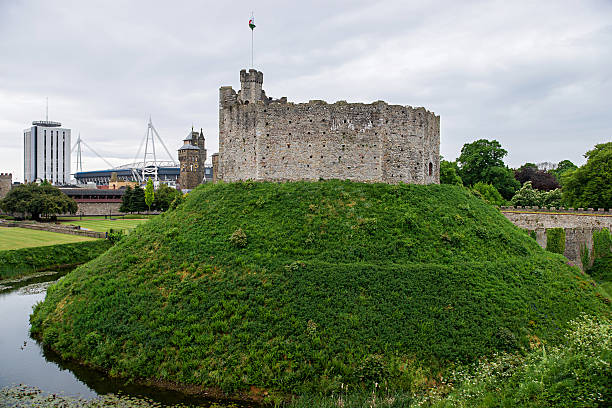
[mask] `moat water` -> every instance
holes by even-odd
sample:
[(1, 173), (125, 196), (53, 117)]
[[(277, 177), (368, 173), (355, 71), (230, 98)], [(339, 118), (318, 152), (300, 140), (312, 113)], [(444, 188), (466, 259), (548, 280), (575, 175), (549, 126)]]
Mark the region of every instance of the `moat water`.
[[(44, 394), (58, 394), (73, 398), (91, 399), (108, 394), (118, 394), (150, 400), (166, 406), (181, 404), (209, 407), (214, 403), (215, 407), (234, 406), (218, 401), (214, 401), (186, 395), (176, 392), (130, 384), (123, 381), (106, 377), (103, 373), (75, 364), (63, 361), (54, 353), (41, 347), (29, 334), (29, 319), (33, 306), (44, 299), (48, 286), (60, 279), (67, 272), (46, 272), (24, 280), (0, 281), (0, 389), (18, 386), (22, 384), (40, 389)], [(250, 405), (238, 405), (245, 408)]]

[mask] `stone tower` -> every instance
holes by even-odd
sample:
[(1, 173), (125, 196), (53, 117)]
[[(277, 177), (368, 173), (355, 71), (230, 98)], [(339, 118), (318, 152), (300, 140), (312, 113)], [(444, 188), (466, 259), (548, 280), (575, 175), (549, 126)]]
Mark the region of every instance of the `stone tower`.
[(4, 198), (8, 193), (11, 189), (12, 185), (12, 174), (10, 173), (1, 173), (0, 176), (0, 199)]
[(181, 189), (185, 190), (189, 190), (193, 189), (203, 182), (205, 177), (205, 170), (204, 166), (207, 156), (207, 152), (205, 146), (205, 139), (202, 130), (199, 132), (192, 130), (184, 140), (184, 145), (178, 151), (180, 166), (179, 184)]

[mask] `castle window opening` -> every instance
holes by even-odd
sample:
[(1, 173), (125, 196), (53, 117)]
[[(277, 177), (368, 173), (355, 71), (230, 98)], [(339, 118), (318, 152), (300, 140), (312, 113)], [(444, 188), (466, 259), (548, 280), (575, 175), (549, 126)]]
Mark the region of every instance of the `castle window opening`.
[(432, 176), (433, 172), (433, 165), (431, 161), (429, 164), (429, 176)]
[(290, 148), (290, 144), (287, 144), (287, 148)]

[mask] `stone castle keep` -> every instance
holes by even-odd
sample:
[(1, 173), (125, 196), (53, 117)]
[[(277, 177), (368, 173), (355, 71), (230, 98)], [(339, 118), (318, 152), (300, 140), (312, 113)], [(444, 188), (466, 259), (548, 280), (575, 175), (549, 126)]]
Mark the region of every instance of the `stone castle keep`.
[(285, 98), (276, 99), (268, 98), (263, 90), (263, 73), (252, 69), (240, 71), (241, 90), (236, 93), (230, 86), (220, 88), (218, 179), (226, 181), (248, 180), (273, 181), (334, 179), (348, 179), (361, 182), (412, 183), (424, 184), (439, 183), (440, 117), (422, 108), (388, 104), (380, 100), (371, 104), (338, 102), (331, 104), (313, 99), (308, 103), (291, 103)]

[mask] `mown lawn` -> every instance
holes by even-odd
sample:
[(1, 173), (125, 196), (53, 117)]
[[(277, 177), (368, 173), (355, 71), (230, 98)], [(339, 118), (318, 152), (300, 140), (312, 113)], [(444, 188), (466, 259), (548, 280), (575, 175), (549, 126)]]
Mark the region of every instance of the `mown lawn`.
[(15, 227), (10, 228), (0, 227), (0, 250), (11, 250), (32, 247), (45, 246), (59, 244), (70, 243), (95, 240), (93, 238), (45, 231), (33, 230)]
[(101, 232), (106, 232), (111, 229), (120, 230), (120, 229), (127, 233), (128, 232), (137, 226), (145, 222), (149, 221), (149, 219), (113, 219), (97, 218), (89, 217), (91, 218), (62, 220), (62, 224), (77, 225), (89, 230)]

